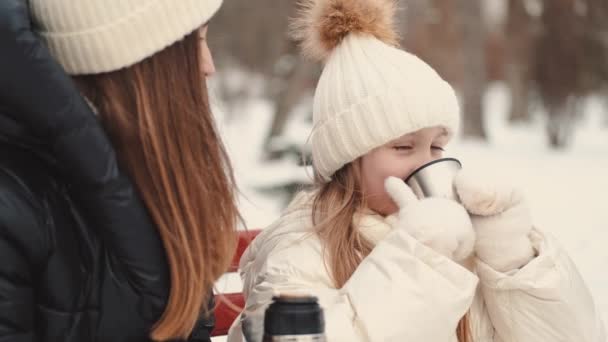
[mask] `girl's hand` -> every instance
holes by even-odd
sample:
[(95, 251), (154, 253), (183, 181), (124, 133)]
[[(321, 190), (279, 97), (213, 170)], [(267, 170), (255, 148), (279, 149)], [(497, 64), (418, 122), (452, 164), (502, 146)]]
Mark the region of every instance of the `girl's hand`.
[(398, 216), (398, 227), (405, 230), (416, 239), (434, 250), (456, 261), (461, 261), (465, 259), (472, 253), (475, 241), (475, 235), (470, 218), (464, 207), (452, 200), (440, 198), (427, 198), (419, 200), (403, 180), (393, 177), (388, 177), (385, 182), (386, 191), (400, 208)]
[(520, 268), (534, 258), (535, 252), (528, 236), (533, 226), (531, 218), (520, 191), (514, 187), (504, 182), (493, 180), (486, 174), (477, 174), (463, 169), (456, 177), (454, 185), (464, 207), (469, 211), (477, 238), (475, 249), (478, 258), (498, 271), (504, 272)]

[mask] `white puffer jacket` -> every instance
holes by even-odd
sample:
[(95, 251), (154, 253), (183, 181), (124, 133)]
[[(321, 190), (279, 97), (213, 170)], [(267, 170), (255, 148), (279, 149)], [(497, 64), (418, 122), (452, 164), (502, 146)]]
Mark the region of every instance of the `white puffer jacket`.
[(335, 288), (323, 260), (321, 242), (311, 231), (310, 195), (301, 194), (295, 199), (281, 218), (257, 237), (243, 255), (240, 265), (246, 303), (244, 319), (236, 319), (227, 338), (229, 342), (243, 341), (242, 324), (244, 320), (257, 340), (261, 340), (264, 311), (275, 293), (299, 291), (317, 296), (325, 314), (327, 340), (331, 342), (342, 341), (422, 341), (457, 342), (455, 331), (460, 318), (469, 310), (473, 342), (602, 342), (606, 341), (605, 328), (588, 290), (570, 258), (550, 237), (538, 231), (533, 232), (533, 243), (539, 255), (524, 267), (509, 274), (499, 273), (477, 259), (474, 273), (421, 244), (401, 229), (392, 229), (391, 219), (369, 214), (358, 219), (358, 229), (376, 245), (371, 254), (365, 258), (346, 284), (340, 289)]

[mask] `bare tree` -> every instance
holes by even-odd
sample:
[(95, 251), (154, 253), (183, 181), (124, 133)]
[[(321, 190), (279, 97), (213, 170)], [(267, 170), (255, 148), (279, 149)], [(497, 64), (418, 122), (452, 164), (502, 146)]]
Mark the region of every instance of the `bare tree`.
[(288, 40), (287, 33), (288, 22), (294, 7), (295, 1), (257, 0), (258, 1), (234, 0), (225, 2), (219, 12), (210, 23), (210, 40), (219, 64), (233, 60), (246, 69), (263, 74), (269, 74), (273, 72), (277, 61), (287, 49)]
[(319, 73), (320, 66), (310, 61), (297, 57), (297, 52), (289, 55), (291, 60), (287, 62), (286, 69), (283, 74), (277, 81), (278, 84), (274, 98), (276, 99), (276, 108), (269, 136), (269, 139), (281, 135), (289, 117), (289, 113), (302, 97), (312, 89)]
[(588, 60), (586, 64), (590, 78), (590, 87), (592, 91), (597, 91), (602, 94), (606, 102), (606, 112), (608, 120), (608, 1), (604, 0), (586, 0), (587, 8), (586, 12), (587, 18), (586, 22), (587, 51)]
[(485, 139), (486, 135), (484, 125), (484, 121), (482, 103), (483, 94), (486, 86), (486, 67), (484, 50), (485, 32), (482, 15), (481, 0), (457, 0), (457, 13), (462, 30), (462, 46), (464, 74), (462, 90), (463, 96), (463, 132), (465, 136), (474, 137)]
[(605, 69), (606, 55), (589, 27), (590, 14), (589, 9), (590, 2), (582, 0), (544, 0), (541, 18), (543, 27), (536, 48), (535, 74), (540, 94), (549, 116), (546, 128), (550, 145), (557, 148), (564, 147), (569, 143), (578, 118), (580, 114), (580, 102), (582, 97), (600, 86), (602, 69)]
[(463, 61), (460, 23), (455, 13), (457, 8), (455, 2), (451, 1), (437, 0), (402, 0), (400, 3), (405, 10), (402, 15), (405, 19), (401, 21), (403, 43), (406, 49), (418, 56), (430, 65), (445, 79), (457, 88), (460, 88), (464, 72), (462, 66)]
[(511, 92), (511, 105), (509, 117), (509, 121), (514, 122), (529, 121), (530, 94), (532, 83), (532, 77), (530, 65), (530, 61), (532, 58), (532, 52), (535, 36), (535, 18), (529, 14), (524, 3), (527, 0), (508, 0), (508, 12), (505, 30), (506, 38), (506, 47), (507, 61), (505, 78)]
[[(268, 140), (281, 134), (292, 108), (307, 91), (314, 86), (313, 82), (318, 76), (318, 66), (302, 58), (295, 43), (288, 36), (289, 19), (295, 15), (296, 1), (259, 0), (254, 2), (247, 0), (234, 0), (226, 3), (213, 21), (211, 29), (217, 32), (212, 35), (214, 52), (218, 57), (219, 64), (227, 68), (240, 67), (253, 74), (264, 75), (263, 90), (255, 89), (254, 93), (265, 97), (275, 104), (275, 112)], [(219, 80), (221, 95), (228, 103), (238, 103), (240, 98), (249, 96), (251, 84), (240, 87), (230, 87), (230, 80)], [(239, 31), (235, 31), (236, 23)]]

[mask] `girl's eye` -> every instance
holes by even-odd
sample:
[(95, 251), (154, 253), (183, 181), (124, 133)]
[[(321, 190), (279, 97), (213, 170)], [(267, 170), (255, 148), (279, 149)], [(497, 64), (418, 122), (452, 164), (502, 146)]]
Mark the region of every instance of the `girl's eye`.
[(445, 149), (443, 147), (439, 146), (431, 146), (432, 151), (433, 150), (440, 151), (445, 151)]
[(407, 150), (411, 150), (412, 148), (412, 146), (402, 145), (398, 146), (394, 146), (393, 148), (396, 150), (400, 151)]

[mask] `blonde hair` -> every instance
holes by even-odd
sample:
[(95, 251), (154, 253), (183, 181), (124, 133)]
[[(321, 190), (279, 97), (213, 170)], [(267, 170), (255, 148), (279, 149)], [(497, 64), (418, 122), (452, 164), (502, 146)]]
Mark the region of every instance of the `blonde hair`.
[[(353, 217), (357, 211), (367, 208), (365, 193), (362, 182), (362, 175), (360, 159), (357, 159), (338, 170), (329, 182), (325, 182), (319, 174), (315, 172), (315, 194), (312, 205), (312, 219), (315, 232), (319, 237), (323, 245), (323, 250), (328, 270), (337, 288), (341, 288), (351, 276), (362, 261), (373, 249), (373, 244), (364, 237), (353, 224)], [(459, 342), (471, 342), (468, 313), (460, 320), (456, 332)]]

